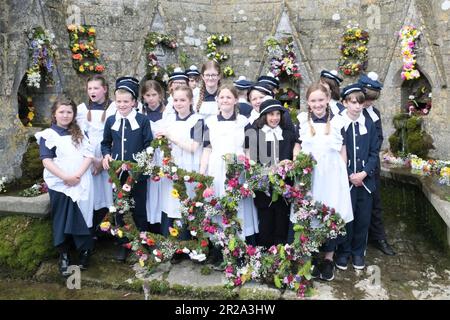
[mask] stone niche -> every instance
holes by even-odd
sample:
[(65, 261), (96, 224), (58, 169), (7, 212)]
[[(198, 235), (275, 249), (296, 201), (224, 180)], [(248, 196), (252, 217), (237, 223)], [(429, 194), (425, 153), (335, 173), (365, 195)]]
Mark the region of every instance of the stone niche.
[[(51, 121), (51, 107), (56, 98), (62, 91), (58, 80), (55, 84), (51, 85), (41, 80), (40, 88), (30, 87), (26, 84), (27, 77), (24, 75), (20, 82), (17, 92), (17, 114), (23, 125), (28, 126), (28, 119), (27, 117), (29, 112), (34, 112), (34, 117), (31, 122), (33, 127), (46, 127), (50, 125)], [(56, 78), (55, 74), (53, 78)]]
[[(421, 75), (421, 77), (417, 79), (410, 80), (406, 80), (402, 83), (401, 88), (401, 112), (408, 112), (406, 107), (413, 99), (416, 110), (423, 110), (427, 104), (432, 102), (432, 87), (427, 75), (419, 68), (418, 69)], [(412, 99), (410, 98), (415, 97)]]

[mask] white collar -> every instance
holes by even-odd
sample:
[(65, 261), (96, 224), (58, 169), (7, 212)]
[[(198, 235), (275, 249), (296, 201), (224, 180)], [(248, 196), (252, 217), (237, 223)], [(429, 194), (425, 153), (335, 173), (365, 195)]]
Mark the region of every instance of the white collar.
[(282, 130), (279, 125), (277, 127), (273, 128), (265, 124), (261, 130), (265, 133), (265, 141), (275, 141), (275, 138), (279, 141), (283, 140), (282, 131)]
[(239, 98), (238, 101), (240, 103), (245, 103), (249, 104), (248, 100), (244, 98)]
[(350, 118), (347, 113), (347, 109), (345, 109), (342, 113), (345, 123), (344, 128), (346, 132), (348, 128), (351, 123), (359, 123), (359, 131), (360, 135), (364, 135), (367, 134), (367, 129), (365, 125), (365, 118), (363, 114), (363, 112), (361, 112), (359, 117), (355, 121)]
[(137, 123), (136, 118), (137, 113), (135, 109), (133, 108), (131, 112), (125, 117), (122, 116), (118, 110), (116, 113), (115, 118), (115, 122), (111, 128), (111, 129), (115, 131), (119, 131), (122, 118), (123, 119), (127, 119), (130, 123), (131, 128), (133, 131), (139, 128), (139, 124)]
[(337, 105), (337, 101), (333, 99), (331, 99), (329, 103), (330, 108), (332, 113), (334, 114), (332, 115), (336, 115), (340, 113), (340, 110), (338, 106)]
[(373, 105), (370, 106), (366, 108), (366, 109), (369, 115), (373, 121), (373, 122), (377, 122), (380, 118), (378, 116), (375, 112), (373, 106)]
[(260, 114), (259, 112), (254, 109), (253, 108), (248, 119), (249, 123), (252, 124), (253, 124), (254, 121), (259, 118)]

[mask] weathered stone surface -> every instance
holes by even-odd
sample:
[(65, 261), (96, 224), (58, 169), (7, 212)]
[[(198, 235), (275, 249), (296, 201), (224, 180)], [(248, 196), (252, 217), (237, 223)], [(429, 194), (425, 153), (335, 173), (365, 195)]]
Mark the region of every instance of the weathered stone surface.
[(33, 197), (26, 197), (4, 196), (0, 196), (0, 215), (15, 214), (22, 214), (30, 216), (42, 217), (46, 217), (50, 212), (50, 204), (49, 197), (48, 193)]

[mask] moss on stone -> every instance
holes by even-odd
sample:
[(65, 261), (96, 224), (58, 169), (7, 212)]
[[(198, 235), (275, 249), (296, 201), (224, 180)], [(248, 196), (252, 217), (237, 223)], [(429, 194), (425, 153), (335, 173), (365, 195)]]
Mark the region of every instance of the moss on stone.
[(423, 122), (421, 118), (414, 116), (413, 116), (407, 120), (406, 123), (406, 127), (408, 131), (411, 131), (421, 127), (422, 123)]
[(389, 139), (390, 148), (393, 153), (396, 154), (401, 150), (401, 145), (400, 138), (396, 135), (394, 134), (390, 136)]
[(429, 135), (421, 129), (423, 121), (422, 117), (413, 116), (411, 117), (407, 114), (402, 113), (394, 116), (393, 123), (396, 130), (389, 138), (390, 148), (393, 153), (398, 156), (402, 150), (406, 154), (414, 154), (422, 158), (427, 158), (430, 149), (433, 149), (433, 140), (430, 135)]
[(7, 271), (19, 277), (28, 277), (34, 274), (41, 262), (51, 257), (56, 255), (52, 242), (52, 238), (51, 221), (47, 219), (41, 219), (19, 216), (9, 216), (0, 218), (0, 266), (7, 269)]
[(27, 150), (23, 156), (21, 167), (22, 171), (22, 177), (20, 180), (24, 183), (22, 184), (31, 185), (42, 178), (44, 168), (41, 160), (39, 156), (39, 147), (34, 137), (31, 137), (28, 142), (28, 146)]

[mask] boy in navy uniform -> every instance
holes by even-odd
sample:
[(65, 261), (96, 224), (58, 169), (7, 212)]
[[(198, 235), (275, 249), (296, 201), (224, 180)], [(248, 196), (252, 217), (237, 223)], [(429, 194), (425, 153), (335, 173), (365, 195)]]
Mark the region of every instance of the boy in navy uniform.
[[(152, 140), (152, 135), (149, 121), (145, 116), (139, 113), (133, 108), (138, 97), (139, 88), (139, 84), (138, 80), (132, 77), (121, 77), (116, 80), (115, 99), (117, 110), (116, 114), (108, 118), (105, 123), (103, 140), (101, 143), (101, 149), (103, 156), (103, 166), (105, 170), (109, 169), (109, 163), (114, 160), (129, 161), (134, 161), (133, 155), (142, 151), (149, 147)], [(132, 191), (132, 195), (135, 202), (135, 207), (133, 211), (133, 219), (139, 231), (147, 231), (148, 229), (146, 210), (146, 199), (147, 185), (145, 177), (141, 177), (134, 185)], [(127, 254), (127, 250), (122, 245), (115, 259), (125, 261)], [(124, 226), (123, 216), (120, 214), (116, 214), (116, 221), (119, 226)], [(126, 181), (127, 174), (123, 174), (121, 178), (121, 183)], [(128, 239), (121, 239), (121, 244), (128, 242)]]
[(345, 131), (345, 137), (348, 161), (348, 172), (354, 220), (346, 224), (346, 228), (347, 234), (342, 242), (338, 246), (335, 262), (337, 269), (346, 270), (350, 255), (352, 258), (352, 264), (355, 269), (364, 269), (365, 265), (365, 254), (367, 243), (367, 236), (370, 223), (372, 208), (373, 193), (376, 187), (375, 178), (375, 173), (378, 161), (378, 152), (379, 142), (375, 126), (372, 120), (365, 117), (362, 112), (364, 99), (364, 89), (358, 84), (354, 84), (344, 88), (342, 94), (343, 102), (346, 109), (341, 113), (343, 124)]
[[(373, 194), (373, 203), (371, 220), (369, 232), (369, 238), (375, 247), (387, 255), (395, 255), (394, 251), (387, 241), (385, 230), (383, 223), (380, 190), (380, 163), (378, 161), (375, 174), (376, 184), (376, 188)], [(382, 85), (378, 80), (378, 74), (371, 72), (367, 75), (361, 75), (358, 83), (365, 88), (365, 99), (363, 112), (365, 116), (371, 118), (375, 125), (379, 142), (378, 151), (379, 153), (380, 151), (383, 140), (383, 136), (381, 118), (379, 110), (372, 104), (379, 98)]]
[(234, 86), (237, 90), (238, 91), (239, 113), (246, 117), (248, 119), (253, 108), (247, 99), (248, 93), (248, 91), (253, 84), (253, 83), (247, 80), (245, 76), (240, 76), (237, 80), (233, 82)]

